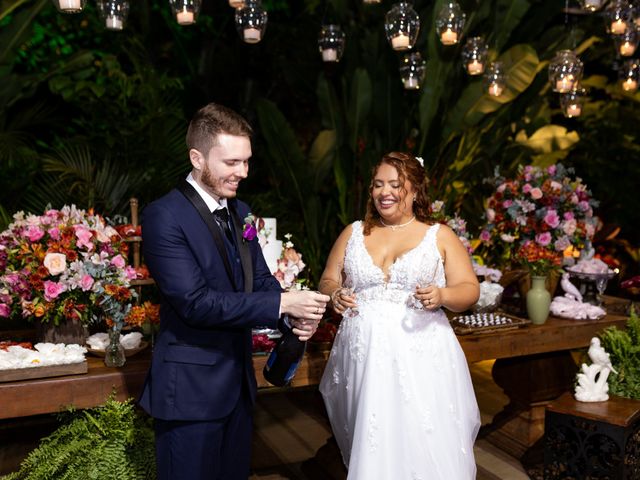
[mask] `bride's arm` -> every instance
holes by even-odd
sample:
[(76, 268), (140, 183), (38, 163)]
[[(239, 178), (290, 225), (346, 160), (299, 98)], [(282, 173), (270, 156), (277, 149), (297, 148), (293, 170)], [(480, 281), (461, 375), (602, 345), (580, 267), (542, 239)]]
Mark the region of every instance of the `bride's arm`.
[(479, 295), (479, 284), (473, 269), (468, 252), (453, 230), (443, 224), (437, 234), (437, 242), (443, 258), (446, 282), (447, 287), (439, 289), (439, 304), (454, 312), (464, 311), (477, 302)]
[(348, 225), (342, 232), (334, 244), (329, 255), (327, 262), (319, 283), (318, 291), (331, 296), (332, 305), (336, 312), (341, 313), (346, 308), (356, 306), (354, 298), (340, 293), (344, 278), (344, 274), (343, 267), (347, 244), (352, 232), (352, 226)]

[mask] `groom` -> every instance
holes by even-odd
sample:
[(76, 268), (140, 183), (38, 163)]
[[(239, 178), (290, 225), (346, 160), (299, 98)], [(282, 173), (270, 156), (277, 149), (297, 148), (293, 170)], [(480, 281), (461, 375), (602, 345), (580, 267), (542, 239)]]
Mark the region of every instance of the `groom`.
[(157, 470), (158, 479), (175, 480), (245, 480), (249, 476), (252, 412), (256, 391), (256, 383), (252, 362), (251, 327), (290, 328), (304, 341), (315, 332), (329, 297), (309, 290), (282, 293), (279, 283), (268, 270), (257, 240), (243, 237), (243, 231), (250, 207), (235, 198), (240, 181), (247, 177), (251, 154), (251, 127), (239, 114), (220, 105), (209, 104), (198, 111), (190, 123), (186, 139), (193, 171), (178, 187), (145, 208), (143, 223), (143, 250), (145, 261), (163, 297), (160, 329), (154, 349), (152, 363), (139, 404), (155, 419)]

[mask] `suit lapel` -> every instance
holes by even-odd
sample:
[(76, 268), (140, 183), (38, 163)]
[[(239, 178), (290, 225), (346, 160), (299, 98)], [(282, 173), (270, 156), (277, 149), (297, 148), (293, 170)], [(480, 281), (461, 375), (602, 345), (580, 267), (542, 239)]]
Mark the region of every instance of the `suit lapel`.
[(252, 292), (253, 278), (253, 265), (251, 253), (249, 245), (242, 236), (243, 230), (243, 226), (236, 210), (236, 204), (235, 200), (228, 200), (227, 204), (229, 208), (231, 218), (234, 225), (236, 243), (239, 253), (244, 276), (244, 291), (248, 293)]
[(223, 233), (213, 217), (206, 204), (191, 184), (184, 180), (176, 187), (192, 204), (199, 214), (207, 226), (213, 238), (217, 249), (223, 261), (224, 267), (227, 274), (236, 291), (239, 289), (235, 282), (230, 263), (227, 250), (224, 244)]

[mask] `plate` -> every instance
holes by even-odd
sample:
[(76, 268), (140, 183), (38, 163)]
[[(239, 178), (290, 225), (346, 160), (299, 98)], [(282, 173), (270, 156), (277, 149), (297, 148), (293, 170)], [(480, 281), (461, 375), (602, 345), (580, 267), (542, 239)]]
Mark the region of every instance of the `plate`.
[[(147, 341), (142, 340), (138, 347), (129, 349), (125, 349), (125, 356), (130, 357), (134, 355), (147, 348), (149, 344)], [(96, 356), (103, 357), (105, 356), (105, 350), (99, 349), (94, 349), (87, 345), (86, 346), (87, 350), (91, 353)]]

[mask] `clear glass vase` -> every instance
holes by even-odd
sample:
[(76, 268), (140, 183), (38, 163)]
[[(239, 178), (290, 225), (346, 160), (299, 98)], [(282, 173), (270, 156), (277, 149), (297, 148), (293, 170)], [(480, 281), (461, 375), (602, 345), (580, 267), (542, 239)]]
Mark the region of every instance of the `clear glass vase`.
[(116, 328), (111, 328), (109, 331), (109, 345), (106, 347), (104, 361), (105, 365), (109, 367), (121, 367), (125, 364), (126, 360), (124, 348), (120, 343), (120, 330)]

